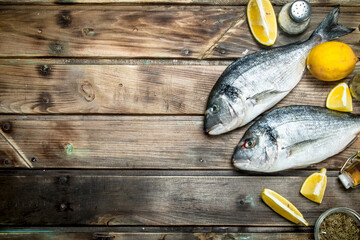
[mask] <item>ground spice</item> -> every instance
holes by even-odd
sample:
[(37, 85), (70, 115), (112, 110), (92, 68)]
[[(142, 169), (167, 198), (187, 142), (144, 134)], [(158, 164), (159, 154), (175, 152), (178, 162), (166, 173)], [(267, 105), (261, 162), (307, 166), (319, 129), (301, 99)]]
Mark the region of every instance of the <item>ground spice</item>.
[(319, 229), (319, 236), (321, 240), (340, 240), (338, 239), (347, 240), (360, 240), (360, 231), (354, 219), (348, 215), (344, 213), (333, 213), (326, 217), (322, 222)]

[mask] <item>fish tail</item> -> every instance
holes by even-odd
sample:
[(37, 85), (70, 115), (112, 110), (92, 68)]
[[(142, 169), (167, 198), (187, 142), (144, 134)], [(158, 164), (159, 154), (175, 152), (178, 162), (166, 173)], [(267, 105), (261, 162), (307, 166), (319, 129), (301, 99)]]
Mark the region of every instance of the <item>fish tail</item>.
[(311, 39), (317, 36), (321, 36), (321, 42), (331, 41), (332, 40), (337, 38), (341, 36), (347, 35), (355, 30), (355, 28), (351, 28), (341, 25), (338, 24), (338, 16), (340, 12), (340, 4), (333, 9), (321, 23), (313, 33), (310, 38)]

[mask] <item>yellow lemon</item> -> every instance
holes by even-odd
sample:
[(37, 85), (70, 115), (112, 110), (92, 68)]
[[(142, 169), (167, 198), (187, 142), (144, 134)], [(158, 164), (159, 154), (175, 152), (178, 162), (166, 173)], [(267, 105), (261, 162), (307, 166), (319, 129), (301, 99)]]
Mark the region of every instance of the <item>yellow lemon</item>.
[(349, 88), (347, 84), (345, 83), (340, 83), (331, 90), (327, 97), (326, 103), (326, 107), (330, 109), (340, 111), (347, 112), (351, 112), (353, 109), (352, 100)]
[(301, 188), (300, 193), (307, 198), (312, 201), (319, 203), (321, 203), (323, 198), (326, 187), (327, 182), (326, 169), (322, 168), (320, 172), (316, 172), (310, 175), (304, 182)]
[(274, 44), (277, 37), (277, 22), (275, 13), (272, 5), (269, 0), (249, 0), (247, 7), (247, 18), (250, 29), (255, 39), (260, 43), (267, 46)]
[(269, 189), (266, 188), (262, 191), (261, 196), (262, 200), (274, 211), (288, 220), (294, 223), (299, 224), (299, 223), (305, 226), (309, 225), (297, 208), (290, 202), (288, 200), (277, 193)]
[(311, 74), (315, 77), (320, 80), (327, 81), (334, 81), (342, 79), (349, 75), (354, 69), (356, 63), (359, 59), (355, 55), (353, 51), (347, 44), (339, 42), (333, 41), (329, 41), (321, 44), (313, 48), (310, 53), (307, 59), (307, 67)]

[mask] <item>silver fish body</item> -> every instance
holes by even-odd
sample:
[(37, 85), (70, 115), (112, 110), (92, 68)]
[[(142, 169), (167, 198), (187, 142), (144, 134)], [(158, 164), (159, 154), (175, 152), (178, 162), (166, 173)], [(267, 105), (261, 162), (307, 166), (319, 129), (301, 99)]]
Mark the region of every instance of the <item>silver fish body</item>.
[(261, 51), (251, 54), (239, 59), (230, 65), (227, 68), (220, 77), (210, 93), (205, 114), (205, 131), (212, 135), (218, 135), (232, 130), (247, 124), (263, 112), (271, 108), (288, 94), (300, 81), (305, 70), (306, 59), (312, 48), (321, 43), (329, 40), (349, 33), (354, 30), (337, 24), (337, 20), (339, 9), (335, 8), (324, 20), (307, 41)]
[(320, 162), (342, 151), (356, 139), (360, 131), (360, 117), (352, 114), (339, 112), (320, 107), (310, 106), (290, 106), (276, 109), (264, 115), (247, 130), (240, 142), (236, 148), (233, 157), (233, 165), (239, 169), (244, 170), (263, 172), (274, 172), (292, 168), (297, 168)]

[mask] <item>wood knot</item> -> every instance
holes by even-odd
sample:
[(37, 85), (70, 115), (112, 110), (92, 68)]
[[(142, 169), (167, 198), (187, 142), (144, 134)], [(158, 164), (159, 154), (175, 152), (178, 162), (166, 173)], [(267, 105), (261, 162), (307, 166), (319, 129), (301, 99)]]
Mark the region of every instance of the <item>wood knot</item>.
[(83, 33), (87, 36), (94, 36), (96, 33), (93, 28), (83, 28)]
[(64, 145), (64, 149), (67, 154), (71, 154), (73, 152), (73, 148), (72, 144), (68, 143)]
[(62, 28), (67, 28), (71, 25), (72, 21), (72, 19), (71, 12), (68, 10), (63, 10), (58, 14), (57, 15), (57, 24)]
[(34, 162), (32, 163), (37, 162), (37, 158), (36, 157), (32, 157), (31, 160), (31, 162)]
[(245, 196), (241, 196), (239, 197), (237, 203), (238, 201), (238, 206), (242, 209), (247, 208), (254, 207), (256, 206), (255, 201), (252, 195), (250, 194), (249, 194)]
[(11, 130), (12, 126), (10, 122), (4, 122), (3, 124), (2, 122), (1, 128), (3, 132), (9, 133)]
[(45, 92), (40, 94), (37, 100), (37, 102), (34, 106), (33, 108), (35, 109), (35, 108), (39, 107), (42, 112), (47, 112), (48, 108), (52, 107), (53, 105), (52, 97), (49, 93), (45, 93)]
[(182, 55), (188, 56), (191, 55), (191, 51), (189, 49), (185, 49), (182, 51)]
[(81, 81), (78, 88), (79, 93), (82, 95), (87, 102), (92, 102), (95, 98), (95, 92), (93, 88), (91, 83), (87, 81)]
[(55, 42), (50, 42), (49, 45), (49, 52), (54, 55), (59, 55), (63, 53), (64, 49), (64, 48), (63, 44), (57, 41)]
[(51, 75), (52, 68), (50, 67), (52, 66), (46, 65), (42, 65), (38, 66), (38, 73), (42, 76), (47, 77)]
[(216, 48), (214, 49), (222, 55), (226, 54), (226, 50), (222, 48)]
[(56, 179), (56, 183), (60, 184), (61, 185), (68, 185), (70, 180), (70, 177), (68, 176), (60, 176), (62, 177), (57, 177)]

